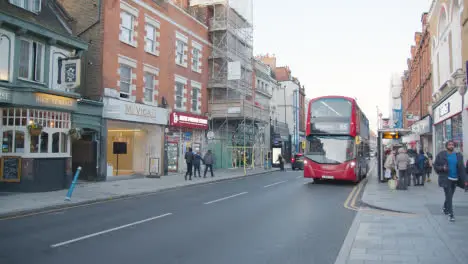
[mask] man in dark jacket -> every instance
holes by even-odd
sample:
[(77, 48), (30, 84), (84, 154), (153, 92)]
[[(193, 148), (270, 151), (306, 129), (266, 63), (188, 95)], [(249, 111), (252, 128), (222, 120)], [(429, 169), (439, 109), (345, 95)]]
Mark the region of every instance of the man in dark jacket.
[(203, 159), (203, 161), (205, 165), (204, 178), (206, 178), (206, 176), (208, 168), (209, 168), (211, 173), (211, 177), (214, 177), (213, 170), (213, 168), (214, 158), (212, 153), (211, 150), (208, 150), (208, 151), (205, 155)]
[(189, 147), (187, 152), (185, 154), (185, 158), (187, 166), (187, 171), (185, 175), (185, 180), (187, 180), (187, 176), (189, 176), (189, 180), (192, 180), (192, 174), (193, 160), (194, 156), (191, 147)]
[(446, 150), (440, 152), (437, 156), (433, 166), (435, 170), (439, 175), (438, 180), (438, 185), (444, 189), (445, 197), (443, 212), (448, 215), (451, 222), (455, 221), (452, 202), (455, 190), (457, 186), (464, 188), (466, 179), (466, 171), (465, 171), (463, 155), (454, 151), (454, 146), (455, 146), (453, 141), (447, 141), (446, 144)]
[(198, 177), (202, 178), (201, 177), (200, 171), (201, 159), (202, 159), (198, 151), (194, 155), (193, 159), (194, 177), (197, 177), (197, 170), (198, 172)]

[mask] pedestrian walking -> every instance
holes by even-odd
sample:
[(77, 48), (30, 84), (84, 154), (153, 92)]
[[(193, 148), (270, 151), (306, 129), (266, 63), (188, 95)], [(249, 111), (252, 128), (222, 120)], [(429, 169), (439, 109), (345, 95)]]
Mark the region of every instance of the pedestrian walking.
[(408, 186), (409, 186), (410, 176), (409, 171), (410, 159), (404, 148), (399, 148), (395, 163), (396, 164), (396, 168), (398, 171), (398, 182), (397, 189), (400, 190), (407, 190)]
[(185, 159), (187, 167), (187, 171), (185, 175), (185, 180), (187, 180), (187, 176), (189, 176), (189, 180), (192, 180), (192, 173), (193, 161), (194, 155), (191, 147), (189, 147), (185, 154)]
[(430, 176), (432, 175), (433, 165), (433, 158), (432, 154), (426, 151), (426, 161), (425, 168), (426, 178), (426, 182), (431, 182), (431, 180)]
[(208, 169), (210, 169), (211, 177), (214, 177), (213, 168), (214, 158), (212, 153), (209, 149), (203, 158), (203, 162), (205, 165), (204, 178), (206, 178), (206, 176)]
[(426, 175), (426, 163), (427, 159), (425, 155), (423, 150), (420, 150), (420, 152), (417, 157), (416, 159), (416, 163), (414, 177), (414, 186), (424, 186), (425, 179)]
[(453, 208), (453, 198), (456, 187), (465, 188), (466, 178), (466, 173), (464, 163), (463, 155), (460, 153), (454, 150), (455, 145), (453, 141), (449, 140), (451, 141), (447, 141), (445, 145), (446, 149), (442, 151), (437, 154), (436, 159), (434, 163), (434, 168), (436, 172), (439, 176), (438, 181), (439, 186), (443, 188), (445, 196), (445, 199), (443, 209), (444, 214), (449, 216), (449, 221), (454, 222), (455, 220)]
[(278, 156), (278, 158), (277, 162), (279, 162), (280, 166), (280, 170), (283, 171), (284, 171), (284, 159), (280, 153)]
[(199, 153), (200, 152), (195, 152), (194, 155), (193, 159), (193, 163), (194, 173), (193, 171), (194, 177), (197, 177), (197, 170), (198, 172), (198, 177), (201, 178), (200, 167), (202, 158)]

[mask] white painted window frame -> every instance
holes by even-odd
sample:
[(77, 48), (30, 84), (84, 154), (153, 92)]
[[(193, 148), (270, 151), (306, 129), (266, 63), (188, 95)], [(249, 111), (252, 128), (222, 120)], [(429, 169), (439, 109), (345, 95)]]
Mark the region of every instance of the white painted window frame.
[[(0, 28), (0, 42), (7, 40), (5, 39), (9, 40), (9, 50), (0, 50), (1, 58), (8, 58), (7, 66), (8, 76), (2, 76), (7, 74), (6, 73), (2, 73), (0, 68), (0, 80), (3, 81), (12, 82), (14, 77), (13, 73), (14, 71), (14, 65), (15, 39), (15, 35), (14, 33)], [(2, 54), (2, 52), (6, 52), (4, 53)]]
[[(18, 78), (22, 80), (36, 83), (40, 83), (42, 84), (44, 83), (45, 61), (45, 44), (39, 41), (37, 41), (25, 38), (20, 38), (20, 43), (21, 45), (21, 41), (25, 41), (29, 43), (28, 69), (28, 77), (25, 77), (19, 76), (19, 70), (18, 73)], [(33, 64), (35, 63), (37, 64), (37, 52), (36, 54), (36, 58), (33, 58), (33, 49), (34, 43), (38, 44), (42, 46), (41, 50), (42, 56), (40, 63), (41, 65), (41, 71), (40, 75), (39, 80), (36, 80), (36, 76), (37, 66), (38, 65), (36, 65), (34, 73), (33, 72)], [(18, 71), (20, 65), (18, 63)]]

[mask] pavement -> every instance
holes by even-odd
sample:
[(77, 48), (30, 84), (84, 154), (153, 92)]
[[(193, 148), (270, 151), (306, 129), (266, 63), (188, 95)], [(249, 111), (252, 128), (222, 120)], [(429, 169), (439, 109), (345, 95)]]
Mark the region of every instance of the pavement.
[(241, 177), (228, 181), (195, 185), (189, 188), (179, 188), (166, 191), (91, 204), (45, 213), (0, 220), (0, 263), (31, 263), (40, 264), (69, 263), (101, 263), (126, 264), (130, 263), (199, 264), (261, 264), (266, 263), (273, 264), (302, 263), (333, 264), (355, 216), (355, 211), (344, 208), (343, 204), (353, 189), (353, 184), (328, 183), (312, 184), (310, 180), (304, 179), (302, 171), (271, 171), (254, 177)]
[(184, 181), (184, 174), (173, 174), (159, 178), (153, 178), (126, 176), (109, 177), (109, 181), (97, 182), (80, 182), (76, 185), (71, 201), (64, 201), (68, 190), (62, 190), (50, 192), (32, 193), (10, 193), (0, 192), (0, 218), (9, 217), (33, 213), (65, 207), (73, 206), (138, 195), (149, 194), (170, 189), (190, 186), (234, 179), (241, 177), (257, 175), (274, 171), (279, 169), (274, 168), (267, 170), (263, 168), (247, 169), (245, 174), (243, 169), (224, 169), (214, 170), (215, 177), (211, 178), (209, 172), (206, 178), (195, 178), (194, 176), (192, 181)]
[(454, 210), (457, 221), (451, 224), (442, 212), (442, 206), (444, 199), (443, 190), (438, 187), (436, 173), (431, 177), (433, 181), (422, 186), (411, 186), (408, 191), (390, 190), (387, 184), (379, 182), (374, 170), (368, 178), (361, 200), (361, 205), (345, 240), (335, 263), (340, 264), (403, 263), (422, 263), (426, 264), (437, 263), (464, 264), (468, 263), (468, 234), (466, 230), (468, 226), (468, 194), (459, 188), (456, 192), (454, 198)]

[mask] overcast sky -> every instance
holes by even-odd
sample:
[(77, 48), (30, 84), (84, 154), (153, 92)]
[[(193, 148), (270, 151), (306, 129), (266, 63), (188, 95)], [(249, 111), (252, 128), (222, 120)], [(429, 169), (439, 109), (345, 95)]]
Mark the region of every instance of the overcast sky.
[(254, 54), (276, 54), (278, 65), (290, 65), (293, 76), (298, 77), (304, 86), (308, 98), (324, 95), (344, 95), (357, 98), (358, 102), (370, 121), (372, 130), (376, 129), (376, 105), (388, 116), (389, 86), (392, 73), (402, 73), (406, 67), (406, 60), (410, 55), (410, 48), (414, 41), (414, 33), (421, 30), (421, 17), (423, 12), (428, 12), (431, 0), (335, 0), (331, 1), (303, 0), (254, 0)]

